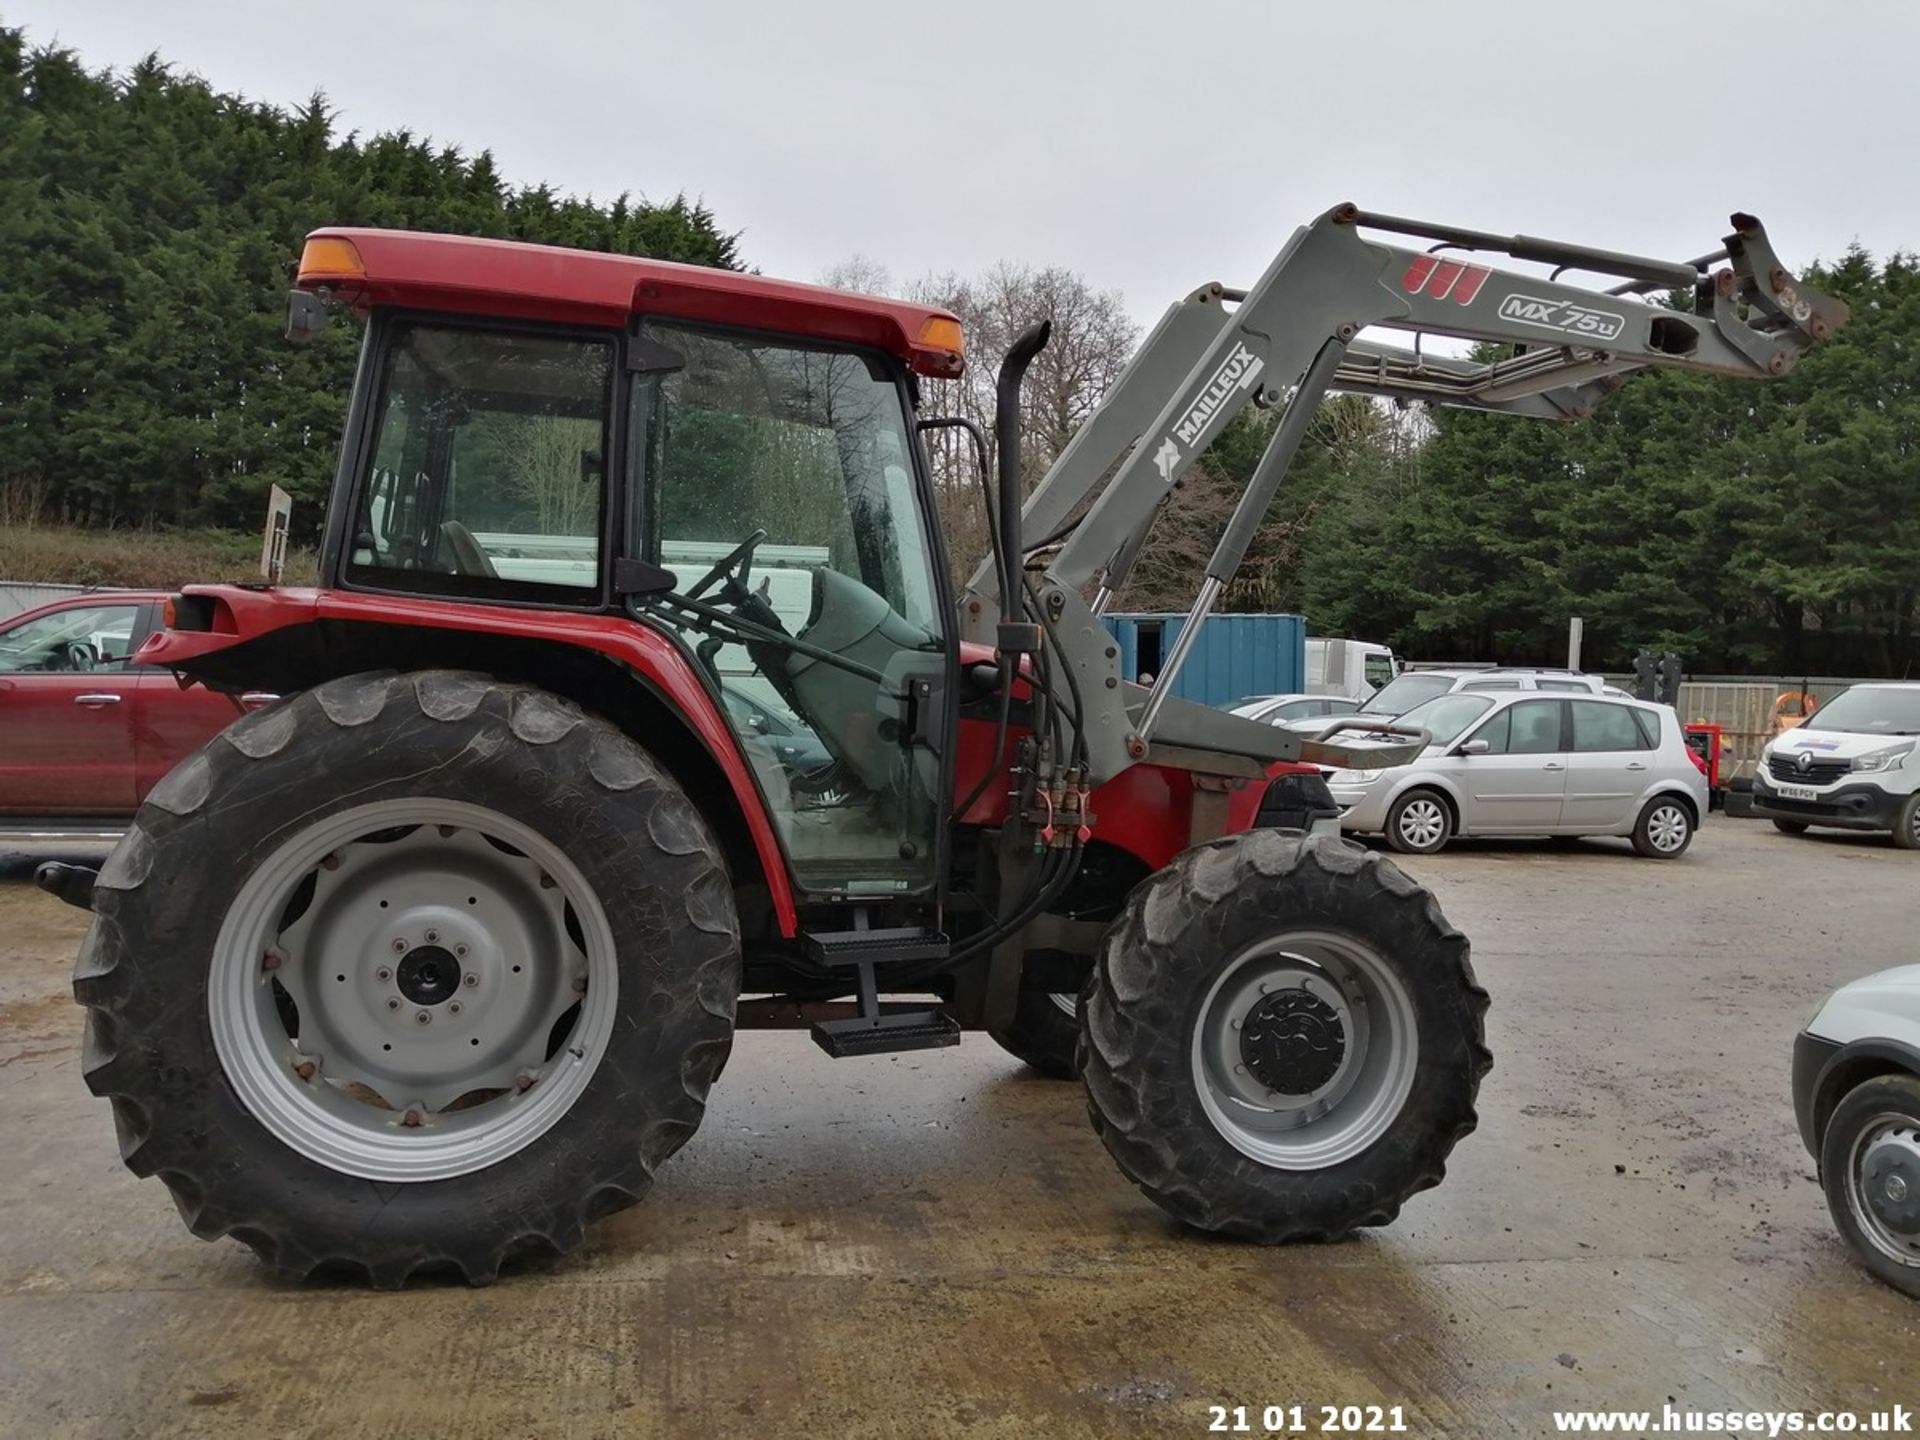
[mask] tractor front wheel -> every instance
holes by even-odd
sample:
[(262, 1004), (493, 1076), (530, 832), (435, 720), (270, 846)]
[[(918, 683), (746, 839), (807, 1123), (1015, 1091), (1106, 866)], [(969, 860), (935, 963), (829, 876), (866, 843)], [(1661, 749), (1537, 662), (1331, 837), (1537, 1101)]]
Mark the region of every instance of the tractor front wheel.
[(1491, 1061), (1483, 1039), (1487, 994), (1475, 983), (1465, 939), (1447, 924), (1429, 893), (1386, 858), (1341, 839), (1258, 830), (1194, 848), (1137, 889), (1106, 939), (1087, 995), (1080, 1062), (1095, 1127), (1123, 1172), (1162, 1208), (1194, 1227), (1265, 1243), (1341, 1237), (1358, 1227), (1390, 1223), (1407, 1197), (1440, 1181), (1448, 1152), (1475, 1127), (1475, 1097)]
[(161, 1176), (196, 1235), (240, 1238), (285, 1278), (343, 1270), (389, 1287), (424, 1272), (486, 1283), (514, 1255), (569, 1250), (591, 1220), (642, 1196), (658, 1166), (693, 1133), (730, 1046), (741, 964), (736, 910), (715, 839), (679, 786), (628, 736), (552, 694), (467, 673), (349, 676), (238, 721), (158, 785), (96, 882), (94, 923), (76, 965), (75, 994), (89, 1012), (83, 1065), (89, 1088), (111, 1100), (123, 1158), (135, 1174)]

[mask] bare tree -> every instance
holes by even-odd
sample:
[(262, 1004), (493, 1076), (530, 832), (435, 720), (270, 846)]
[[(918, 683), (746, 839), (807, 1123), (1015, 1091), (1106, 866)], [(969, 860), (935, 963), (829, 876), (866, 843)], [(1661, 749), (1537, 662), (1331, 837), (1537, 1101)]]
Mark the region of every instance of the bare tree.
[[(1022, 431), (1022, 483), (1029, 490), (1048, 469), (1124, 368), (1139, 336), (1118, 292), (1094, 290), (1081, 274), (1061, 267), (1037, 268), (1002, 262), (976, 278), (930, 274), (908, 288), (911, 298), (951, 310), (960, 317), (967, 339), (969, 368), (960, 380), (927, 384), (927, 410), (970, 418), (989, 433), (989, 464), (994, 464), (992, 428), (995, 380), (1000, 358), (1023, 329), (1042, 318), (1053, 321), (1052, 337), (1027, 374)], [(955, 573), (967, 574), (988, 547), (977, 477), (978, 467), (963, 436), (937, 432), (932, 448)]]
[(883, 296), (892, 294), (894, 287), (890, 270), (885, 264), (867, 255), (856, 253), (818, 273), (817, 283), (830, 288), (862, 294)]
[[(980, 275), (928, 274), (896, 290), (887, 267), (871, 257), (856, 254), (820, 272), (820, 283), (864, 293), (891, 294), (952, 311), (963, 322), (969, 366), (961, 379), (922, 381), (925, 414), (958, 416), (975, 422), (987, 434), (989, 468), (997, 462), (993, 452), (994, 387), (1000, 359), (1021, 331), (1041, 318), (1053, 321), (1052, 339), (1030, 368), (1024, 388), (1022, 439), (1022, 486), (1030, 491), (1096, 407), (1128, 361), (1140, 335), (1118, 291), (1096, 291), (1082, 274), (1062, 267), (1036, 267), (1001, 261)], [(926, 436), (943, 527), (955, 575), (964, 578), (988, 549), (988, 534), (977, 460), (968, 437), (953, 430), (933, 430)]]

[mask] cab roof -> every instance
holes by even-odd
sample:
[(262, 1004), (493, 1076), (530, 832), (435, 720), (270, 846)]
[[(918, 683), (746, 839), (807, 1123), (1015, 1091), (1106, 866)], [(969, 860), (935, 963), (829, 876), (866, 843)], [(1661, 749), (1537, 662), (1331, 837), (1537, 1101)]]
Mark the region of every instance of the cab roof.
[(358, 311), (383, 306), (622, 328), (634, 315), (647, 314), (791, 334), (809, 339), (873, 347), (893, 354), (922, 374), (944, 379), (958, 376), (964, 367), (959, 322), (947, 310), (714, 268), (521, 242), (398, 230), (330, 227), (310, 232), (296, 281), (301, 288), (337, 293)]

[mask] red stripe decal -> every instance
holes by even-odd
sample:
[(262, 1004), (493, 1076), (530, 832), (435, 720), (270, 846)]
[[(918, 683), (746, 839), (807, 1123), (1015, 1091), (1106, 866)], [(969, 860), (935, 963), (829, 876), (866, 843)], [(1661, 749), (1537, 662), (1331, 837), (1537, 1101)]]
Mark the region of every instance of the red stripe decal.
[(1435, 257), (1428, 255), (1415, 256), (1407, 269), (1403, 278), (1403, 287), (1407, 293), (1416, 294), (1422, 290), (1437, 263)]
[(1469, 266), (1464, 274), (1454, 287), (1452, 297), (1459, 305), (1469, 305), (1476, 296), (1491, 273), (1486, 267)]
[(1434, 299), (1445, 299), (1456, 282), (1467, 267), (1461, 262), (1449, 260), (1439, 264), (1427, 287), (1427, 293)]

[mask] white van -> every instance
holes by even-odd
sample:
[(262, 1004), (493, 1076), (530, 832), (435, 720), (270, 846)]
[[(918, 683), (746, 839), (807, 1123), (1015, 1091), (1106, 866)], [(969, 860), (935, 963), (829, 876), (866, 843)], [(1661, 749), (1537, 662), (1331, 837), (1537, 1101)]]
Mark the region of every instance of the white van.
[(1856, 684), (1817, 710), (1806, 723), (1775, 738), (1762, 752), (1752, 789), (1753, 814), (1771, 819), (1781, 831), (1797, 835), (1814, 826), (1890, 832), (1897, 847), (1920, 850), (1920, 682)]
[(1316, 695), (1342, 696), (1363, 703), (1400, 672), (1400, 662), (1388, 646), (1359, 640), (1313, 637), (1305, 641), (1306, 692)]

